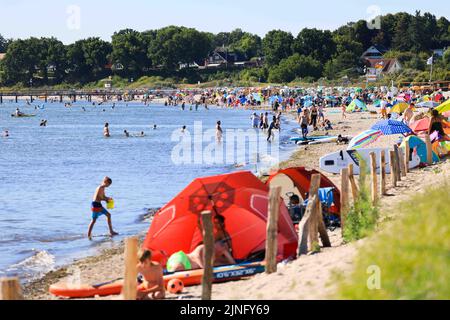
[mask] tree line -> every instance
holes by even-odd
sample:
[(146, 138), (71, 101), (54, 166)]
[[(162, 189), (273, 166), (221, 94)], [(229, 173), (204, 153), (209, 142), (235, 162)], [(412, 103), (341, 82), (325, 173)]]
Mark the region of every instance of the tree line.
[[(372, 45), (382, 45), (390, 50), (385, 56), (399, 58), (409, 69), (426, 70), (426, 58), (432, 54), (432, 49), (448, 47), (450, 43), (450, 23), (444, 16), (438, 19), (433, 14), (417, 12), (413, 15), (406, 13), (388, 14), (380, 17), (380, 29), (370, 29), (365, 20), (349, 23), (333, 31), (310, 28), (302, 29), (295, 37), (292, 33), (280, 30), (272, 30), (263, 37), (237, 29), (231, 32), (222, 32), (217, 34), (202, 32), (192, 28), (173, 26), (141, 32), (130, 29), (121, 30), (113, 34), (111, 42), (94, 37), (77, 41), (66, 46), (56, 38), (35, 38), (7, 40), (0, 35), (0, 52), (5, 52), (6, 56), (0, 63), (0, 83), (9, 86), (19, 84), (24, 86), (53, 85), (62, 83), (81, 84), (97, 81), (111, 75), (115, 75), (127, 79), (137, 79), (142, 76), (185, 77), (195, 80), (205, 80), (198, 70), (179, 70), (179, 65), (191, 63), (195, 61), (203, 62), (215, 48), (222, 47), (231, 52), (235, 52), (249, 60), (262, 57), (265, 63), (262, 67), (241, 71), (238, 76), (245, 80), (267, 81), (279, 83), (292, 81), (296, 79), (316, 80), (322, 77), (335, 79), (344, 75), (358, 76), (362, 66), (360, 58), (364, 51)], [(444, 69), (449, 66), (450, 52), (447, 51), (441, 64)], [(208, 77), (215, 78), (208, 72)]]

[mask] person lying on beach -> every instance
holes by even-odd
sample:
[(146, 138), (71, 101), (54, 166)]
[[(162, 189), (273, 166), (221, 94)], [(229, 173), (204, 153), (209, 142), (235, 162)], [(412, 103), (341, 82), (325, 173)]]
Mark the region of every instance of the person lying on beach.
[(148, 250), (142, 250), (139, 254), (139, 262), (137, 266), (138, 273), (140, 274), (140, 278), (142, 282), (138, 286), (137, 296), (137, 300), (159, 300), (165, 298), (165, 290), (163, 276), (163, 268), (159, 263), (152, 261), (152, 252)]
[(92, 207), (91, 206), (92, 214), (92, 220), (89, 226), (88, 237), (91, 241), (92, 237), (92, 231), (95, 224), (97, 220), (100, 216), (105, 215), (107, 218), (108, 225), (111, 237), (119, 234), (113, 230), (111, 218), (111, 214), (103, 207), (101, 202), (103, 201), (107, 202), (113, 200), (105, 195), (105, 189), (112, 185), (112, 179), (106, 176), (103, 180), (101, 185), (97, 188), (93, 198)]

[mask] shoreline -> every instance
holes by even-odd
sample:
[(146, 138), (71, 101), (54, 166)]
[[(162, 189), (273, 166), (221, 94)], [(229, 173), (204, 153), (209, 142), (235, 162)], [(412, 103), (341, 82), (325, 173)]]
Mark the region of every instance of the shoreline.
[[(324, 299), (332, 297), (333, 291), (332, 280), (337, 270), (345, 273), (350, 271), (358, 248), (368, 240), (364, 239), (353, 243), (344, 244), (339, 228), (329, 236), (332, 242), (332, 248), (322, 249), (320, 253), (303, 257), (286, 264), (279, 264), (279, 271), (271, 275), (260, 274), (246, 280), (213, 285), (213, 299)], [(48, 286), (54, 283), (69, 279), (74, 276), (69, 271), (75, 269), (80, 270), (82, 282), (95, 283), (106, 281), (123, 276), (123, 254), (124, 246), (122, 241), (117, 247), (105, 250), (94, 256), (77, 260), (68, 265), (48, 273), (40, 279), (27, 284), (23, 290), (26, 299), (41, 300), (60, 300), (48, 294)], [(450, 162), (444, 159), (444, 161), (430, 168), (411, 170), (410, 174), (400, 182), (398, 188), (392, 189), (389, 183), (391, 177), (388, 177), (387, 187), (391, 196), (383, 198), (380, 204), (380, 209), (383, 221), (396, 218), (385, 213), (392, 214), (392, 206), (425, 188), (425, 184), (419, 184), (418, 181), (428, 181), (428, 185), (436, 182), (426, 178), (437, 170), (448, 175), (450, 171)], [(293, 149), (289, 159), (279, 163), (279, 169), (300, 166), (318, 169), (318, 159), (323, 155), (347, 148), (344, 146), (330, 143), (321, 145), (299, 146), (297, 150)], [(367, 113), (361, 114), (348, 114), (346, 120), (340, 120), (341, 114), (330, 113), (326, 116), (332, 121), (335, 130), (329, 130), (330, 134), (354, 135), (364, 130), (372, 123), (377, 121), (379, 116)], [(199, 299), (201, 295), (201, 286), (186, 288), (180, 299)], [(391, 139), (374, 143), (372, 147), (390, 146), (394, 143)], [(324, 174), (339, 187), (340, 185), (340, 175)], [(168, 299), (179, 299), (180, 296), (168, 295)], [(118, 297), (104, 297), (92, 299), (115, 299)], [(255, 290), (255, 288), (268, 288), (268, 290)], [(112, 270), (104, 270), (108, 265)], [(249, 296), (250, 290), (255, 292)], [(286, 293), (286, 287), (291, 289)]]

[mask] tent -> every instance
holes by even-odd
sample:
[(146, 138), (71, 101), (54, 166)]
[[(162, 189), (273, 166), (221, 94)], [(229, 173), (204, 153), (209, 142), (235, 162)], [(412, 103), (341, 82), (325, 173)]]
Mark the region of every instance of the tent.
[(354, 111), (358, 108), (361, 111), (368, 111), (367, 107), (365, 103), (357, 99), (354, 99), (349, 105), (346, 110), (348, 112), (356, 112)]
[[(413, 136), (409, 136), (404, 139), (401, 145), (402, 148), (405, 148), (406, 141), (409, 141), (409, 146), (411, 150), (410, 154), (413, 154), (413, 150), (416, 149), (417, 153), (420, 158), (421, 163), (427, 163), (427, 151), (425, 142), (418, 137), (411, 135)], [(439, 162), (439, 157), (434, 151), (432, 155), (433, 157), (433, 162)]]
[[(207, 177), (196, 179), (172, 200), (156, 213), (142, 247), (152, 250), (158, 250), (164, 252), (167, 257), (179, 251), (190, 253), (202, 242), (202, 235), (198, 225), (201, 212), (208, 210), (214, 215), (222, 215), (225, 219), (226, 230), (230, 235), (234, 258), (238, 261), (245, 261), (251, 257), (265, 251), (266, 232), (268, 213), (268, 196), (269, 188), (250, 172), (239, 172), (230, 174)], [(278, 226), (278, 259), (280, 260), (295, 256), (298, 238), (292, 221), (285, 204), (281, 201)]]
[(321, 174), (321, 179), (320, 188), (333, 188), (334, 205), (329, 210), (339, 215), (340, 211), (340, 191), (334, 184), (334, 183), (325, 176), (316, 170), (308, 170), (303, 167), (297, 167), (295, 168), (291, 168), (278, 171), (270, 176), (266, 184), (271, 187), (282, 186), (282, 196), (287, 204), (288, 200), (287, 193), (292, 192), (300, 196), (305, 201), (310, 188), (311, 175), (315, 174)]

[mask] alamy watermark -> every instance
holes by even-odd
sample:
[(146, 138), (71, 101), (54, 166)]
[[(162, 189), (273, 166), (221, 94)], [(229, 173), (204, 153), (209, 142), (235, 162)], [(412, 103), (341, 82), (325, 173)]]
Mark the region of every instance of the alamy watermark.
[(268, 132), (257, 129), (227, 129), (222, 133), (218, 133), (216, 129), (208, 129), (204, 130), (202, 122), (195, 122), (191, 130), (177, 130), (172, 133), (171, 141), (177, 143), (172, 150), (171, 157), (172, 162), (176, 165), (231, 165), (242, 166), (263, 163), (268, 166), (272, 167), (277, 165), (279, 161), (279, 136), (278, 131), (274, 131), (269, 139)]
[(381, 270), (379, 266), (375, 265), (372, 265), (367, 268), (366, 273), (370, 275), (368, 278), (366, 283), (369, 290), (380, 290), (381, 288)]
[(381, 16), (382, 12), (380, 7), (376, 5), (372, 5), (367, 8), (366, 13), (369, 15), (366, 20), (367, 22), (367, 28), (371, 30), (377, 30), (381, 29)]
[(81, 28), (81, 10), (80, 6), (76, 5), (71, 5), (67, 7), (66, 12), (68, 16), (66, 21), (66, 25), (69, 30), (80, 30)]

